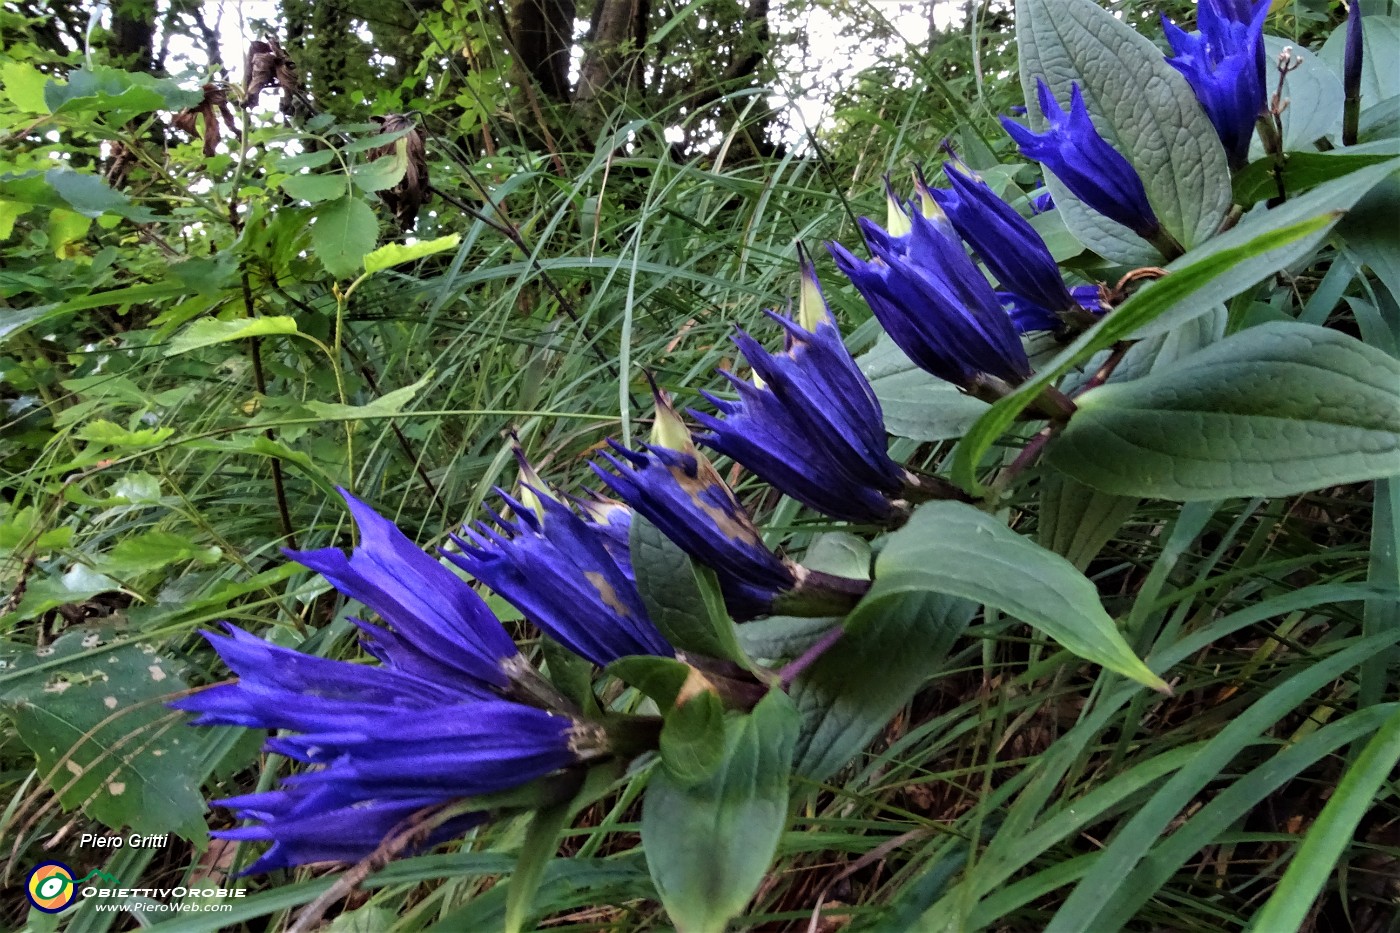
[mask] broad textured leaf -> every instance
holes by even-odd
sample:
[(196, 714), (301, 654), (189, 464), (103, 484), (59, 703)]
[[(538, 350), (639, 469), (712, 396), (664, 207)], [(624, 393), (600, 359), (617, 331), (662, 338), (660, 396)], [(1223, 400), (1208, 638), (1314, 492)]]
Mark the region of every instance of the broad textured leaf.
[(963, 393), (953, 385), (919, 369), (886, 334), (882, 334), (873, 347), (856, 361), (869, 381), (880, 403), (887, 430), (894, 435), (924, 441), (936, 441), (960, 437), (989, 407), (987, 403)]
[(1271, 211), (1258, 208), (1235, 228), (1168, 265), (1169, 275), (1142, 289), (1063, 351), (1054, 361), (1040, 367), (1036, 375), (1011, 395), (992, 406), (969, 431), (954, 453), (953, 479), (968, 490), (980, 489), (975, 469), (991, 446), (1014, 424), (1016, 418), (1042, 390), (1094, 354), (1128, 337), (1139, 339), (1165, 333), (1252, 286), (1265, 277), (1311, 254), (1348, 208), (1400, 168), (1399, 160), (1366, 168), (1322, 186)]
[(652, 879), (671, 920), (686, 933), (722, 933), (728, 921), (739, 914), (755, 892), (768, 869), (787, 819), (789, 776), (799, 720), (787, 695), (773, 690), (748, 714), (727, 720), (724, 755), (714, 774), (704, 782), (685, 786), (660, 767), (653, 770), (643, 805), (641, 834)]
[(257, 336), (297, 334), (298, 330), (295, 319), (288, 316), (269, 316), (264, 317), (226, 321), (208, 318), (196, 321), (171, 340), (165, 352), (166, 356), (178, 355), (210, 345)]
[(149, 648), (131, 644), (98, 651), (114, 637), (111, 627), (81, 627), (65, 633), (50, 647), (12, 653), (7, 661), (0, 702), (19, 736), (36, 756), (39, 773), (67, 809), (81, 806), (88, 815), (112, 828), (147, 833), (174, 832), (201, 845), (205, 832), (195, 737), (186, 731), (183, 715), (166, 710), (162, 701), (187, 687), (168, 661)]
[(68, 72), (68, 81), (49, 80), (44, 89), (44, 100), (52, 113), (102, 113), (109, 124), (118, 125), (141, 114), (157, 110), (175, 111), (199, 105), (203, 98), (203, 90), (186, 90), (173, 80), (160, 78), (142, 72), (130, 72), (115, 68), (100, 66), (91, 69), (83, 68)]
[[(1160, 48), (1092, 0), (1017, 0), (1016, 28), (1021, 80), (1034, 126), (1044, 129), (1035, 96), (1037, 78), (1043, 78), (1062, 105), (1068, 105), (1072, 84), (1079, 83), (1099, 131), (1137, 168), (1159, 220), (1188, 249), (1214, 236), (1231, 205), (1230, 177), (1223, 147), (1184, 77), (1164, 61)], [(1086, 245), (1110, 259), (1134, 264), (1142, 258), (1142, 239), (1095, 214), (1073, 198), (1050, 172), (1046, 182), (1069, 229)]]
[(373, 250), (378, 236), (378, 222), (373, 210), (363, 201), (356, 197), (348, 195), (325, 204), (316, 212), (316, 219), (311, 231), (311, 241), (314, 252), (328, 271), (338, 278), (351, 278), (359, 272), (363, 258)]
[(1187, 500), (1286, 495), (1400, 473), (1400, 361), (1341, 332), (1305, 324), (1280, 321), (1245, 330), (1192, 356), (1173, 369), (1130, 382), (1102, 386), (1079, 398), (1080, 409), (1045, 453), (1049, 464), (1093, 487), (1109, 493)]
[(411, 243), (400, 244), (394, 243), (381, 246), (364, 257), (365, 273), (373, 273), (388, 268), (414, 261), (423, 257), (456, 248), (462, 239), (458, 233), (429, 240), (421, 240)]
[(737, 640), (734, 623), (727, 614), (713, 572), (694, 563), (691, 559), (644, 517), (633, 514), (629, 532), (631, 558), (638, 589), (651, 619), (663, 636), (675, 647), (711, 657), (732, 660), (745, 665), (750, 664)]

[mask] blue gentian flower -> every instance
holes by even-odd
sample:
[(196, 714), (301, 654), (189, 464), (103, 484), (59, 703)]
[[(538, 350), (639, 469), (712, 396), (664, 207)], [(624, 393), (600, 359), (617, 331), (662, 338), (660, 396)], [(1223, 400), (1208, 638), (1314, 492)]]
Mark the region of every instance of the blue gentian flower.
[(394, 524), (344, 490), (340, 490), (360, 528), (361, 542), (348, 557), (336, 548), (286, 553), (288, 557), (323, 575), (335, 587), (379, 615), (392, 629), (355, 620), (365, 633), (365, 650), (395, 669), (432, 680), (464, 677), (478, 685), (482, 693), (505, 688), (521, 663), (517, 647), (479, 595), (470, 586), (413, 543)]
[(799, 323), (768, 313), (786, 330), (786, 352), (774, 355), (741, 330), (733, 339), (757, 376), (755, 385), (722, 370), (741, 396), (736, 403), (703, 393), (726, 416), (722, 419), (700, 412), (691, 412), (709, 431), (696, 439), (738, 462), (782, 492), (829, 516), (855, 522), (883, 522), (898, 510), (894, 500), (904, 489), (906, 472), (889, 458), (882, 412), (873, 391), (846, 348), (820, 290), (813, 265), (803, 261)]
[(1015, 330), (988, 282), (955, 237), (919, 211), (907, 215), (908, 234), (892, 235), (864, 217), (860, 222), (875, 258), (867, 263), (836, 243), (829, 245), (841, 271), (851, 279), (891, 338), (917, 365), (936, 376), (970, 391), (987, 387), (989, 378), (1014, 386), (1030, 376), (1031, 367)]
[[(229, 637), (204, 634), (240, 680), (176, 700), (170, 706), (200, 714), (194, 723), (295, 731), (266, 742), (266, 749), (318, 767), (285, 779), (283, 790), (222, 801), (245, 817), (260, 820), (262, 825), (215, 833), (226, 838), (273, 841), (275, 846), (249, 871), (263, 871), (312, 861), (357, 859), (371, 852), (391, 828), (413, 813), (431, 805), (510, 789), (606, 752), (606, 742), (600, 728), (542, 709), (501, 699), (481, 699), (478, 687), (458, 676), (437, 682), (389, 668), (317, 658), (271, 644), (228, 625)], [(450, 835), (471, 823), (456, 820), (439, 831)]]
[(514, 523), (497, 516), (503, 535), (482, 524), (454, 539), (463, 552), (446, 556), (518, 609), (527, 619), (572, 651), (600, 666), (629, 655), (673, 655), (673, 651), (651, 622), (630, 573), (630, 556), (619, 563), (617, 552), (608, 545), (616, 538), (608, 525), (585, 521), (539, 488), (525, 486), (533, 501), (531, 506), (497, 490), (516, 514)]
[[(257, 820), (257, 824), (210, 832), (214, 838), (254, 842), (272, 842), (271, 847), (242, 873), (252, 875), (314, 863), (331, 862), (356, 863), (374, 852), (391, 832), (408, 826), (406, 821), (424, 809), (444, 802), (439, 796), (348, 800), (332, 786), (286, 788), (213, 801), (216, 806), (232, 810), (237, 820)], [(472, 813), (451, 819), (435, 829), (416, 850), (423, 850), (460, 835), (485, 820), (486, 814)]]
[(1055, 205), (1051, 193), (1041, 185), (1028, 194), (1028, 200), (1032, 211), (1036, 214), (1041, 214), (1053, 209)]
[(668, 399), (658, 390), (656, 422), (651, 441), (635, 452), (609, 439), (616, 456), (606, 452), (601, 455), (617, 472), (609, 472), (593, 462), (590, 467), (622, 501), (648, 520), (689, 556), (716, 572), (729, 610), (736, 618), (749, 618), (767, 612), (776, 597), (796, 585), (793, 569), (765, 546), (750, 517), (709, 461), (700, 453)]
[(1149, 240), (1156, 237), (1161, 228), (1148, 200), (1143, 182), (1133, 166), (1098, 133), (1091, 120), (1079, 85), (1072, 86), (1069, 112), (1062, 109), (1043, 80), (1038, 79), (1037, 93), (1041, 111), (1050, 124), (1047, 131), (1039, 134), (1008, 118), (1002, 117), (1002, 124), (1025, 156), (1041, 163), (1052, 171), (1068, 190), (1092, 209)]
[(1003, 290), (1014, 293), (1026, 302), (1053, 312), (1071, 310), (1075, 303), (1064, 283), (1058, 266), (1041, 236), (1017, 211), (995, 194), (986, 183), (959, 170), (951, 164), (945, 164), (944, 170), (952, 186), (952, 190), (934, 190), (932, 194), (962, 238), (971, 245), (995, 277)]
[(1267, 98), (1263, 28), (1271, 0), (1202, 0), (1198, 5), (1198, 34), (1189, 34), (1163, 17), (1166, 38), (1175, 56), (1166, 60), (1185, 77), (1216, 130), (1226, 151), (1231, 169), (1237, 170), (1245, 165), (1257, 118), (1265, 106)]
[(1110, 309), (1102, 300), (1100, 285), (1072, 286), (1069, 291), (1074, 303), (1070, 311), (1053, 312), (1041, 306), (1026, 300), (1023, 296), (1010, 292), (997, 292), (998, 297), (1004, 303), (1017, 330), (1022, 334), (1045, 331), (1064, 333), (1069, 319), (1084, 314), (1100, 317)]

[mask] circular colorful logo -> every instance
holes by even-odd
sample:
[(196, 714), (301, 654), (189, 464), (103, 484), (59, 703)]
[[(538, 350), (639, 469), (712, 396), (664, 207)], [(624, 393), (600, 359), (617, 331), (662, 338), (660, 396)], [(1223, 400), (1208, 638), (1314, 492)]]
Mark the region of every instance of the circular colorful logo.
[(27, 897), (33, 906), (41, 911), (49, 913), (58, 913), (71, 906), (76, 898), (76, 886), (72, 870), (64, 863), (51, 861), (42, 863), (33, 868), (28, 876), (26, 890)]

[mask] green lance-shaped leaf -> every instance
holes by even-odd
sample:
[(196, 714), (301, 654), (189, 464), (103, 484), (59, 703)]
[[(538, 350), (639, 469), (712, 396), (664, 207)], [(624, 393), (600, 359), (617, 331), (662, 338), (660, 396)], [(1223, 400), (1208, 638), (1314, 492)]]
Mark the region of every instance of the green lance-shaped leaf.
[(813, 780), (823, 780), (860, 753), (922, 685), (939, 674), (957, 637), (963, 633), (978, 609), (976, 603), (928, 590), (922, 581), (889, 566), (883, 559), (889, 548), (909, 545), (907, 527), (894, 533), (876, 565), (877, 581), (845, 621), (842, 639), (793, 681), (789, 692), (804, 720), (795, 757), (795, 772)]
[(736, 637), (734, 624), (727, 613), (713, 572), (696, 564), (658, 529), (641, 515), (633, 515), (629, 534), (631, 558), (638, 589), (651, 620), (670, 643), (679, 649), (751, 666)]
[(1238, 333), (1189, 357), (1174, 368), (1133, 381), (1106, 385), (1083, 395), (1067, 429), (1046, 449), (1048, 464), (1095, 488), (1116, 495), (1140, 495), (1189, 501), (1227, 497), (1291, 495), (1328, 486), (1400, 474), (1400, 361), (1343, 333), (1309, 324), (1275, 321)]
[(664, 766), (653, 770), (643, 806), (641, 834), (652, 879), (671, 920), (682, 933), (722, 933), (728, 920), (740, 914), (759, 886), (773, 858), (788, 815), (789, 774), (800, 721), (789, 697), (773, 690), (748, 715), (732, 716), (725, 722), (724, 755), (713, 772), (705, 781), (688, 785), (674, 778)]
[(1100, 603), (1095, 586), (1062, 557), (1043, 548), (972, 505), (936, 500), (918, 508), (897, 539), (893, 536), (877, 562), (877, 583), (883, 573), (898, 574), (906, 586), (959, 597), (993, 607), (1043, 632), (1072, 653), (1156, 690), (1167, 691), (1166, 685), (1132, 651)]
[(175, 832), (192, 841), (205, 837), (197, 742), (184, 726), (184, 716), (167, 710), (162, 701), (187, 688), (167, 660), (150, 649), (130, 643), (108, 651), (104, 646), (114, 636), (110, 627), (81, 627), (65, 633), (47, 649), (0, 646), (0, 656), (6, 675), (0, 705), (21, 741), (35, 754), (39, 776), (57, 795), (64, 808), (82, 807), (89, 816), (115, 829), (126, 828), (143, 833)]
[[(1038, 78), (1043, 78), (1062, 106), (1068, 104), (1072, 84), (1079, 84), (1099, 131), (1139, 170), (1152, 207), (1165, 228), (1188, 249), (1214, 236), (1231, 205), (1230, 176), (1224, 149), (1185, 78), (1166, 62), (1160, 48), (1093, 0), (1017, 0), (1016, 30), (1022, 80), (1033, 125), (1043, 128), (1035, 97)], [(1150, 261), (1156, 253), (1132, 232), (1083, 206), (1049, 173), (1046, 182), (1069, 229), (1084, 244), (1109, 259), (1132, 264)]]

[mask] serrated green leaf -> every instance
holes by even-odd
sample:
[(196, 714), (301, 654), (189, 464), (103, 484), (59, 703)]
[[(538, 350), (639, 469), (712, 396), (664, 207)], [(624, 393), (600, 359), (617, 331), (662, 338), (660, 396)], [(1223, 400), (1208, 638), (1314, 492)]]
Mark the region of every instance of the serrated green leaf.
[(734, 624), (724, 607), (718, 584), (712, 571), (695, 563), (643, 516), (633, 514), (629, 534), (632, 564), (638, 589), (650, 618), (664, 637), (677, 648), (714, 658), (731, 660), (746, 666), (750, 664), (738, 642)]
[(286, 335), (299, 333), (295, 319), (288, 316), (269, 316), (256, 318), (225, 321), (209, 318), (196, 321), (171, 340), (165, 352), (165, 356), (173, 356), (211, 345), (257, 336)]
[(1338, 331), (1301, 323), (1275, 322), (1248, 329), (1185, 359), (1176, 367), (1130, 382), (1106, 385), (1083, 395), (1069, 425), (1045, 451), (1048, 464), (1093, 487), (1112, 494), (1150, 496), (1188, 501), (1239, 496), (1287, 495), (1400, 473), (1400, 361)]
[(722, 933), (728, 921), (741, 913), (766, 874), (787, 819), (790, 769), (799, 720), (787, 696), (775, 690), (758, 703), (752, 713), (727, 720), (723, 758), (712, 777), (699, 784), (683, 785), (660, 766), (652, 771), (643, 806), (641, 833), (651, 877), (671, 920), (685, 933)]
[(406, 149), (401, 140), (395, 147), (394, 153), (382, 156), (370, 162), (353, 166), (351, 170), (351, 178), (355, 186), (364, 192), (375, 192), (392, 188), (402, 180), (406, 173), (408, 165)]
[(3, 83), (6, 96), (20, 111), (35, 114), (44, 114), (50, 112), (44, 96), (44, 89), (49, 77), (29, 64), (21, 61), (9, 61), (0, 66), (0, 79)]
[(373, 250), (378, 236), (378, 221), (372, 209), (357, 197), (349, 195), (326, 203), (317, 212), (315, 222), (311, 230), (311, 241), (314, 252), (328, 271), (338, 278), (352, 278), (360, 269), (363, 258)]
[(82, 439), (105, 445), (127, 447), (144, 447), (153, 446), (175, 434), (173, 428), (165, 427), (131, 431), (104, 419), (96, 419), (85, 423), (77, 430), (76, 436)]
[(426, 256), (456, 248), (461, 238), (459, 234), (452, 234), (435, 239), (405, 244), (387, 244), (376, 249), (365, 256), (364, 261), (365, 273), (373, 273), (388, 268), (417, 260)]
[[(1147, 38), (1092, 0), (1017, 0), (1016, 34), (1020, 57), (1020, 73), (1032, 124), (1044, 128), (1036, 99), (1037, 78), (1043, 78), (1062, 106), (1069, 102), (1072, 83), (1080, 86), (1096, 125), (1108, 141), (1127, 157), (1142, 178), (1151, 204), (1164, 228), (1188, 249), (1214, 236), (1231, 205), (1230, 176), (1224, 149), (1185, 78), (1166, 62), (1160, 50)], [(1070, 231), (1090, 248), (1117, 262), (1141, 264), (1144, 242), (1132, 232), (1094, 213), (1071, 195), (1049, 171), (1045, 180)]]
[(78, 213), (87, 218), (96, 218), (105, 213), (126, 214), (131, 204), (125, 195), (109, 187), (102, 178), (64, 168), (55, 168), (45, 173), (45, 181)]
[(374, 417), (382, 417), (400, 413), (433, 377), (432, 372), (426, 374), (413, 384), (391, 391), (364, 405), (347, 405), (310, 400), (305, 403), (305, 407), (314, 414), (328, 419), (341, 420), (355, 420)]
[[(183, 716), (166, 710), (162, 701), (187, 687), (168, 661), (150, 649), (130, 644), (89, 657), (88, 652), (114, 637), (110, 627), (81, 627), (65, 633), (49, 648), (10, 654), (7, 666), (10, 675), (0, 701), (20, 737), (36, 756), (40, 773), (68, 810), (81, 806), (88, 815), (112, 828), (147, 833), (172, 832), (202, 844), (206, 833), (195, 752), (198, 744), (184, 728)], [(27, 675), (23, 672), (43, 662), (46, 666)]]
[(333, 173), (310, 173), (293, 175), (283, 179), (279, 185), (289, 196), (312, 203), (318, 203), (329, 200), (348, 196), (348, 183), (345, 174)]

